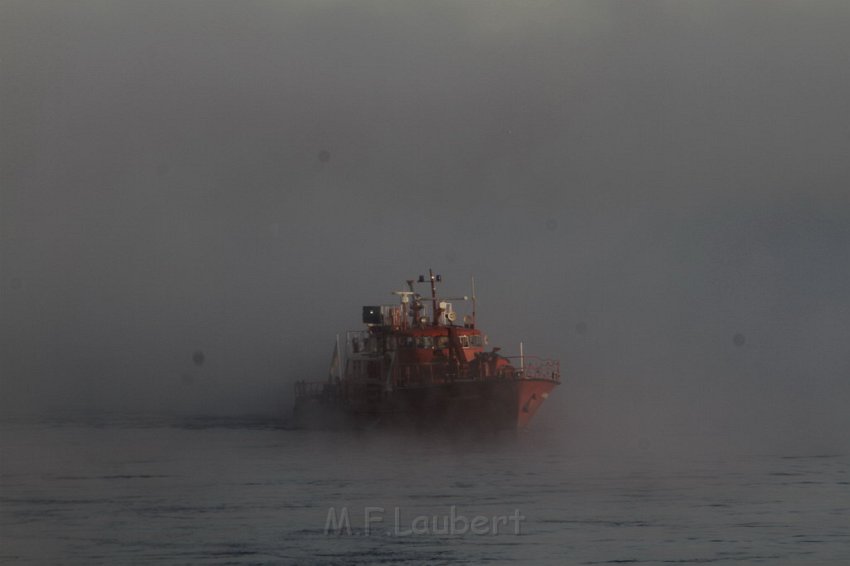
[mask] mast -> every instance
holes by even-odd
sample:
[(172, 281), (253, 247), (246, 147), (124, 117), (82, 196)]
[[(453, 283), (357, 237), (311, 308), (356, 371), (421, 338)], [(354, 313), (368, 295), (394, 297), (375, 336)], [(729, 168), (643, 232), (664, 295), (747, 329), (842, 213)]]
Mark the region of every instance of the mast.
[(429, 268), (429, 274), (431, 287), (432, 299), (432, 326), (437, 326), (439, 318), (439, 312), (437, 303), (436, 286), (436, 281), (435, 277), (431, 268)]
[(524, 376), (525, 367), (524, 360), (524, 346), (522, 341), (520, 341), (520, 369), (523, 374), (523, 378)]
[(474, 329), (476, 326), (476, 302), (475, 283), (474, 276), (472, 276), (471, 281), (472, 289), (472, 293), (471, 297), (472, 301), (472, 328)]
[(339, 334), (336, 334), (336, 347), (338, 355), (337, 365), (338, 363), (337, 372), (337, 379), (341, 381), (343, 376), (343, 362), (344, 364), (343, 352), (340, 348)]

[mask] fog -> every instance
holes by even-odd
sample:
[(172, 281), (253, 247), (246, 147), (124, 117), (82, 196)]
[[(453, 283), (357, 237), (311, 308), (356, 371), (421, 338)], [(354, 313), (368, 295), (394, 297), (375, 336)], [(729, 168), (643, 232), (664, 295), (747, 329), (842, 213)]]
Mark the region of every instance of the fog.
[(293, 381), (325, 377), (336, 333), (358, 328), (361, 305), (393, 301), (389, 293), (432, 266), (450, 294), (468, 294), (471, 275), (477, 282), (479, 323), (495, 346), (561, 360), (563, 383), (538, 415), (538, 427), (577, 443), (653, 447), (683, 436), (715, 443), (830, 452), (850, 447), (850, 166), (850, 4), (844, 1), (708, 2), (7, 2), (0, 4), (2, 183), (2, 265), (2, 409), (6, 414), (87, 411), (281, 415), (289, 412)]

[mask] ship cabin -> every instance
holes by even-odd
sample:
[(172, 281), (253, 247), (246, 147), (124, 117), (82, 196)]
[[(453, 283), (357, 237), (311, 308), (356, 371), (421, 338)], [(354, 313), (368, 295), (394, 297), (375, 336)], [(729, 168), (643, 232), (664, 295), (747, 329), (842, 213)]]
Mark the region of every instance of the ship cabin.
[[(451, 301), (468, 301), (468, 297), (437, 297), (436, 284), (441, 277), (429, 272), (431, 295), (428, 299), (413, 290), (413, 280), (407, 280), (409, 290), (392, 292), (400, 298), (400, 304), (363, 306), (362, 321), (367, 326), (365, 330), (347, 332), (344, 349), (337, 348), (342, 356), (333, 356), (331, 376), (341, 380), (351, 382), (383, 382), (387, 390), (397, 387), (442, 383), (460, 380), (498, 379), (544, 374), (550, 378), (557, 373), (557, 368), (547, 363), (538, 371), (528, 365), (526, 357), (506, 357), (498, 354), (499, 347), (486, 352), (487, 338), (476, 326), (474, 293), (472, 297), (471, 312), (461, 317), (455, 312)], [(429, 282), (424, 276), (420, 276), (420, 282)]]
[(441, 326), (443, 327), (428, 327), (392, 332), (386, 335), (389, 350), (395, 349), (400, 363), (430, 363), (441, 359), (447, 360), (455, 356), (461, 356), (467, 362), (472, 362), (476, 355), (484, 352), (485, 337), (478, 329)]
[(456, 359), (462, 363), (468, 363), (474, 360), (477, 355), (483, 353), (488, 339), (481, 331), (475, 328), (471, 317), (464, 317), (463, 326), (452, 324), (456, 318), (450, 302), (439, 302), (437, 317), (404, 316), (404, 306), (391, 305), (371, 306), (363, 306), (363, 320), (369, 330), (359, 333), (349, 333), (350, 353), (390, 353), (402, 364), (425, 364)]

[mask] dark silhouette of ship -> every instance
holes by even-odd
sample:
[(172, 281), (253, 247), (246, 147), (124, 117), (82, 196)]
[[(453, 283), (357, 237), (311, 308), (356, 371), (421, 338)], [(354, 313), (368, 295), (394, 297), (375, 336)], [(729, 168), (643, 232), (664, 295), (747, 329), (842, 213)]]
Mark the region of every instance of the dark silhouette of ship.
[(430, 284), (430, 296), (427, 300), (414, 290), (414, 280), (407, 280), (407, 290), (393, 292), (400, 298), (400, 304), (362, 307), (365, 330), (348, 332), (342, 349), (338, 337), (328, 379), (317, 382), (298, 381), (295, 385), (294, 419), (296, 426), (307, 428), (352, 428), (381, 425), (439, 428), (471, 427), (483, 430), (524, 429), (550, 393), (560, 382), (559, 362), (522, 355), (513, 357), (502, 356), (498, 347), (486, 352), (487, 336), (476, 327), (474, 285), (472, 299), (472, 312), (459, 321), (452, 302), (469, 298), (438, 298), (437, 285), (443, 279), (429, 270), (429, 276), (419, 276), (418, 282)]

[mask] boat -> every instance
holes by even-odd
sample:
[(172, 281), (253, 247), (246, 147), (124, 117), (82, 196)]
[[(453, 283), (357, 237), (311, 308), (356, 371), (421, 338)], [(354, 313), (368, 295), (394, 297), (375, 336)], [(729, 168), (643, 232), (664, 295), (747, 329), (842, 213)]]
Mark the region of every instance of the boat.
[[(361, 317), (366, 329), (346, 332), (342, 348), (338, 334), (327, 380), (295, 382), (294, 424), (300, 428), (358, 428), (382, 426), (456, 430), (460, 427), (493, 431), (525, 429), (560, 380), (559, 362), (525, 355), (520, 343), (520, 356), (505, 356), (497, 346), (487, 351), (488, 337), (476, 326), (476, 300), (473, 280), (470, 312), (459, 320), (453, 304), (458, 301), (469, 301), (470, 297), (439, 297), (437, 289), (443, 278), (429, 269), (428, 276), (407, 280), (407, 289), (392, 292), (399, 298), (396, 304), (363, 306)], [(430, 292), (427, 298), (416, 291), (415, 283), (430, 285)]]

